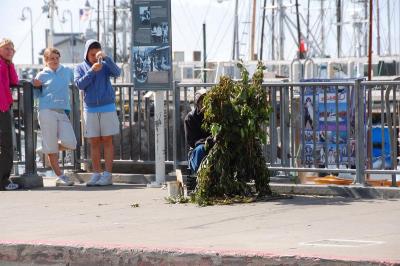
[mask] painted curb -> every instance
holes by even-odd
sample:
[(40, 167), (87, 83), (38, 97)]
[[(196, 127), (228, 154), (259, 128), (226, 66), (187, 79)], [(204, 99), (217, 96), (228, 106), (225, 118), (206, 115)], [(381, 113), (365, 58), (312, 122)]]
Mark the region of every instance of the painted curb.
[(295, 255), (290, 256), (270, 254), (265, 252), (237, 251), (221, 250), (190, 249), (172, 248), (159, 248), (112, 246), (100, 246), (78, 245), (71, 243), (64, 245), (59, 244), (30, 243), (26, 244), (20, 243), (0, 243), (0, 262), (16, 262), (22, 265), (30, 265), (34, 264), (43, 265), (83, 265), (87, 266), (102, 265), (174, 265), (200, 265), (204, 266), (213, 265), (305, 265), (309, 266), (324, 265), (333, 265), (337, 266), (346, 265), (358, 266), (393, 265), (400, 265), (399, 261), (377, 261), (365, 260), (354, 258), (329, 258), (311, 257)]

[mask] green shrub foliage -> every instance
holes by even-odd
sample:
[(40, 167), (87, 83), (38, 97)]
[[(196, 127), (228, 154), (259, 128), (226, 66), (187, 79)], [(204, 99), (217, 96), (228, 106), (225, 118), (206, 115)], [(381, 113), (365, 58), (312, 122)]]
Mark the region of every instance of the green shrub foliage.
[[(226, 76), (221, 77), (219, 83), (208, 92), (204, 99), (205, 110), (203, 127), (211, 132), (215, 142), (212, 147), (206, 147), (209, 151), (207, 156), (203, 161), (198, 172), (198, 183), (193, 199), (200, 205), (207, 205), (219, 202), (225, 202), (231, 199), (256, 197), (271, 195), (269, 184), (269, 172), (267, 168), (265, 158), (262, 154), (262, 144), (266, 142), (267, 135), (264, 129), (268, 123), (271, 110), (268, 104), (267, 93), (262, 87), (264, 65), (258, 63), (256, 71), (250, 81), (248, 71), (240, 62), (238, 66), (241, 72), (241, 81), (235, 81)], [(255, 183), (255, 193), (248, 184), (252, 181)]]

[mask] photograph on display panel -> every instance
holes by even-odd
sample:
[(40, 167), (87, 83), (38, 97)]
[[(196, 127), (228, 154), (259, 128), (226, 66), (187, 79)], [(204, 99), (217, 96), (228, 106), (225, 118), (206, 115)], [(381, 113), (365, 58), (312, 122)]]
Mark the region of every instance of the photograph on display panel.
[(168, 23), (166, 22), (163, 22), (159, 23), (151, 23), (151, 31), (152, 43), (159, 43), (168, 44), (169, 41), (168, 36)]
[(314, 128), (314, 105), (312, 95), (307, 96), (309, 97), (305, 97), (304, 106), (304, 118), (305, 116), (304, 122), (304, 126), (306, 130), (313, 130)]
[(143, 25), (149, 25), (150, 23), (151, 14), (150, 11), (150, 7), (148, 6), (142, 6), (138, 8), (140, 9), (139, 10), (140, 22)]
[(135, 82), (141, 83), (143, 84), (148, 82), (155, 83), (169, 83), (169, 71), (171, 67), (171, 63), (169, 59), (169, 46), (139, 46), (132, 49), (133, 62), (134, 68), (134, 76)]

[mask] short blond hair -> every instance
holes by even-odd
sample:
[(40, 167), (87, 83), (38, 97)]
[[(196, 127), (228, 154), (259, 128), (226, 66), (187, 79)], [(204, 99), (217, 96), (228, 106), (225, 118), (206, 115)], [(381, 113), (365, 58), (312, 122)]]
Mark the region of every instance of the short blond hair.
[(12, 39), (4, 38), (0, 41), (0, 48), (3, 47), (7, 45), (11, 45), (15, 52), (14, 46), (14, 43), (10, 40)]
[(61, 55), (58, 49), (51, 47), (52, 48), (47, 48), (45, 49), (43, 54), (45, 62), (46, 60), (47, 62), (51, 54), (56, 54), (61, 57)]

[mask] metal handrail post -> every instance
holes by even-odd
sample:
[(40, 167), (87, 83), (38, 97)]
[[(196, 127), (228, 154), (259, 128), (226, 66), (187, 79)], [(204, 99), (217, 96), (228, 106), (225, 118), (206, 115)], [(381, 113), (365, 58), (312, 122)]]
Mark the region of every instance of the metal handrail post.
[(173, 167), (174, 171), (176, 171), (179, 153), (181, 143), (179, 138), (178, 137), (178, 130), (180, 130), (180, 88), (181, 87), (177, 86), (177, 82), (176, 80), (173, 84), (173, 98), (174, 104), (173, 125)]
[[(277, 127), (278, 127), (276, 119), (277, 115), (275, 112), (277, 111), (277, 94), (276, 92), (277, 88), (273, 86), (272, 88), (271, 86), (271, 103), (273, 110), (273, 111), (270, 115), (269, 131), (270, 137), (270, 142), (269, 140), (270, 146), (270, 163), (274, 165), (276, 165), (277, 161), (277, 146), (282, 144), (277, 142)], [(282, 112), (280, 111), (282, 107), (282, 106), (280, 106), (280, 108), (279, 112)], [(280, 113), (279, 116), (281, 118)], [(282, 155), (282, 151), (281, 149), (281, 153)]]
[(74, 131), (77, 137), (77, 146), (74, 152), (74, 158), (73, 163), (74, 171), (81, 171), (80, 163), (81, 155), (82, 140), (81, 135), (81, 128), (80, 119), (81, 115), (80, 110), (80, 101), (79, 92), (78, 88), (73, 85), (71, 86), (72, 94), (72, 123)]
[(282, 133), (281, 146), (281, 151), (282, 165), (287, 168), (290, 164), (290, 124), (289, 103), (289, 90), (290, 86), (288, 85), (284, 87), (283, 86), (282, 95), (283, 93), (282, 98), (281, 104), (282, 102), (281, 111), (282, 109), (281, 123), (282, 127), (281, 128)]
[(24, 112), (23, 116), (24, 122), (24, 130), (25, 158), (25, 173), (18, 177), (12, 179), (15, 183), (19, 184), (21, 187), (26, 188), (43, 187), (43, 179), (41, 176), (37, 175), (36, 168), (34, 140), (34, 127), (33, 104), (33, 87), (31, 83), (26, 81), (21, 81), (23, 89), (23, 108)]
[(27, 82), (23, 82), (24, 94), (23, 100), (24, 108), (24, 116), (23, 114), (24, 119), (25, 135), (24, 141), (25, 147), (25, 174), (36, 174), (35, 154), (34, 147), (34, 132), (33, 109), (33, 89), (31, 83)]
[(364, 89), (361, 85), (361, 79), (357, 79), (354, 86), (356, 99), (355, 114), (356, 119), (355, 124), (356, 148), (356, 184), (365, 185), (365, 142), (366, 144), (365, 137), (365, 114)]

